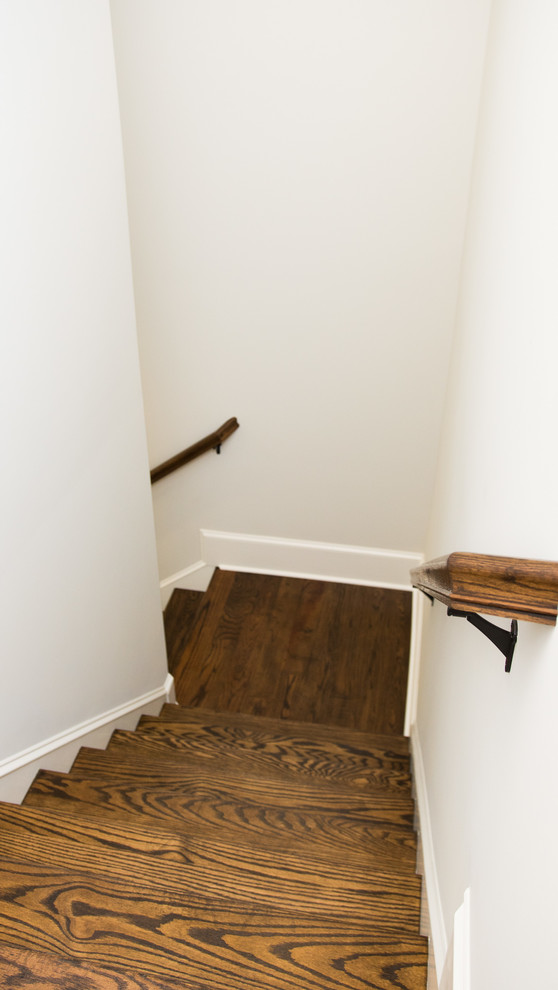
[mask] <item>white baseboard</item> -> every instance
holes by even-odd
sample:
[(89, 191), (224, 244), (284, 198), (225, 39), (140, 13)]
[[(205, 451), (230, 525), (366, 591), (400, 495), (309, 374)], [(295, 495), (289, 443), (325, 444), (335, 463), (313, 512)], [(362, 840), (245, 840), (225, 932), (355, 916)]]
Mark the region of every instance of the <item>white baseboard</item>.
[(441, 981), (448, 948), (448, 940), (442, 910), (432, 832), (425, 772), (418, 730), (416, 723), (411, 726), (410, 737), (419, 837), (421, 856), (420, 871), (423, 875), (423, 899), (425, 911), (425, 924), (422, 930), (431, 940), (431, 953), (434, 957), (437, 980)]
[(245, 571), (399, 589), (410, 590), (410, 570), (424, 560), (420, 554), (407, 552), (231, 533), (201, 530), (201, 547), (203, 562), (227, 570)]
[(48, 739), (0, 763), (0, 800), (13, 803), (20, 803), (39, 769), (68, 772), (80, 748), (85, 745), (100, 748), (105, 748), (114, 729), (134, 729), (142, 714), (158, 714), (163, 703), (176, 701), (173, 676), (169, 674), (161, 687), (107, 712)]
[(439, 985), (439, 990), (471, 990), (470, 969), (470, 889), (465, 890), (463, 902), (454, 914), (454, 923), (442, 976)]
[(454, 918), (453, 945), (453, 975), (452, 990), (471, 990), (470, 971), (470, 888), (464, 892), (464, 899), (462, 904), (455, 913)]
[(411, 636), (409, 662), (404, 729), (404, 735), (410, 736), (412, 725), (416, 722), (419, 683), (424, 601), (424, 594), (413, 588), (412, 597)]
[(204, 592), (208, 586), (214, 571), (214, 566), (207, 564), (202, 560), (200, 560), (186, 568), (168, 577), (160, 582), (161, 605), (164, 610), (172, 594), (175, 589), (191, 590)]

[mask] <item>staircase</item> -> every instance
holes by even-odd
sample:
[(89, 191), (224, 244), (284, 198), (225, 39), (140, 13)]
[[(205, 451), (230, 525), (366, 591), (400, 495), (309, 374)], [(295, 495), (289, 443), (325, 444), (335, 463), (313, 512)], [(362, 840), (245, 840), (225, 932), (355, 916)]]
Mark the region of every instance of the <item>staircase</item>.
[(399, 736), (369, 735), (343, 728), (165, 705), (158, 717), (142, 717), (135, 732), (116, 731), (105, 751), (82, 748), (69, 774), (40, 771), (21, 806), (0, 804), (0, 983), (10, 990), (179, 990), (389, 990), (425, 990), (428, 943), (419, 935), (420, 881), (415, 872), (415, 842), (407, 741)]

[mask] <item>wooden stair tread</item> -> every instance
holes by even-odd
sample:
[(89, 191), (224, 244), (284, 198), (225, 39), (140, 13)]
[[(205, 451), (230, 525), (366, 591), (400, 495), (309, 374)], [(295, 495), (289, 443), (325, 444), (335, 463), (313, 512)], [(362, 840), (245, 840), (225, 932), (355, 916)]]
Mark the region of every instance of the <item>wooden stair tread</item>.
[(164, 983), (142, 975), (90, 965), (81, 961), (47, 953), (39, 952), (11, 945), (3, 944), (0, 937), (0, 984), (8, 990), (68, 990), (179, 990), (184, 984), (174, 980), (165, 980)]
[(273, 849), (287, 845), (291, 848), (306, 850), (311, 842), (312, 857), (349, 859), (362, 861), (363, 850), (386, 839), (399, 846), (399, 834), (402, 842), (414, 844), (413, 833), (408, 823), (400, 825), (376, 814), (367, 820), (340, 813), (332, 815), (318, 812), (277, 809), (265, 810), (225, 798), (219, 801), (209, 799), (169, 800), (163, 793), (159, 800), (145, 803), (141, 795), (131, 802), (126, 790), (115, 785), (107, 787), (87, 779), (79, 781), (46, 772), (39, 775), (23, 804), (56, 812), (121, 823), (129, 821), (138, 826), (143, 819), (159, 829), (165, 827), (174, 831), (204, 830), (209, 837), (222, 830), (228, 843), (252, 844), (259, 849)]
[(189, 862), (184, 833), (167, 827), (164, 822), (111, 814), (109, 809), (104, 817), (86, 817), (76, 808), (73, 814), (69, 809), (51, 810), (45, 807), (35, 807), (31, 804), (20, 805), (0, 803), (0, 823), (20, 823), (29, 833), (47, 836), (61, 836), (77, 842), (92, 841), (111, 849), (135, 853), (148, 854), (153, 860), (174, 863), (184, 863)]
[(139, 972), (155, 980), (180, 979), (185, 987), (210, 987), (214, 990), (295, 990), (317, 990), (361, 990), (366, 987), (424, 990), (427, 955), (426, 940), (410, 933), (389, 931), (353, 924), (308, 918), (278, 911), (240, 910), (237, 905), (191, 896), (187, 904), (135, 885), (50, 867), (30, 866), (24, 862), (0, 862), (2, 942), (58, 955), (67, 955), (97, 966), (123, 967), (125, 971)]
[(124, 748), (135, 747), (140, 752), (145, 749), (147, 759), (177, 760), (182, 765), (195, 761), (208, 766), (213, 762), (222, 768), (228, 767), (235, 772), (245, 775), (272, 776), (280, 775), (297, 776), (302, 780), (314, 780), (338, 785), (354, 787), (372, 792), (386, 790), (404, 797), (411, 795), (411, 780), (409, 767), (379, 769), (366, 767), (361, 760), (343, 762), (321, 755), (301, 761), (290, 761), (274, 753), (246, 747), (234, 748), (223, 743), (201, 740), (194, 741), (191, 733), (172, 733), (173, 723), (167, 723), (168, 728), (142, 728), (135, 731), (118, 730), (114, 732), (106, 750), (115, 755)]
[(91, 836), (111, 847), (132, 851), (149, 851), (152, 855), (177, 862), (188, 863), (193, 855), (207, 855), (208, 850), (224, 858), (265, 857), (290, 857), (297, 861), (328, 864), (342, 852), (343, 863), (349, 868), (366, 869), (380, 864), (397, 872), (415, 872), (416, 856), (416, 834), (409, 828), (391, 829), (369, 826), (347, 819), (310, 821), (311, 848), (309, 852), (308, 831), (269, 827), (261, 833), (252, 828), (228, 826), (226, 822), (215, 823), (209, 820), (181, 822), (175, 818), (150, 818), (107, 805), (89, 804), (85, 801), (30, 791), (21, 808), (35, 816), (32, 828), (41, 832), (65, 834), (74, 839), (84, 836)]
[(143, 784), (156, 791), (166, 787), (175, 794), (192, 795), (228, 795), (253, 804), (265, 803), (266, 807), (317, 808), (333, 812), (343, 811), (356, 816), (366, 815), (379, 809), (390, 809), (399, 817), (409, 816), (405, 823), (413, 825), (414, 804), (410, 791), (401, 793), (383, 788), (365, 790), (341, 783), (317, 778), (302, 777), (276, 770), (250, 775), (241, 762), (233, 760), (208, 761), (202, 758), (179, 759), (171, 752), (143, 747), (139, 744), (134, 746), (120, 745), (114, 749), (100, 750), (84, 747), (79, 752), (69, 773), (73, 777), (101, 777), (106, 781), (118, 780), (125, 781), (127, 786)]
[[(330, 849), (323, 855), (315, 842), (289, 842), (255, 843), (250, 836), (248, 843), (222, 829), (206, 827), (183, 830), (154, 828), (142, 819), (139, 825), (129, 819), (112, 821), (105, 818), (90, 819), (80, 815), (70, 816), (27, 805), (0, 804), (0, 842), (3, 830), (20, 829), (28, 842), (36, 843), (42, 839), (65, 839), (77, 844), (90, 846), (106, 855), (117, 852), (148, 857), (152, 864), (170, 868), (174, 865), (204, 867), (209, 863), (254, 871), (275, 871), (281, 868), (291, 873), (299, 870), (305, 874), (321, 871), (330, 877), (337, 871)], [(342, 874), (343, 881), (352, 879), (361, 884), (363, 878), (378, 872), (407, 876), (416, 874), (416, 841), (402, 830), (390, 833), (380, 829), (376, 835), (367, 833), (367, 841), (357, 856), (343, 853)]]
[(116, 731), (108, 747), (134, 739), (158, 748), (175, 751), (177, 756), (188, 755), (206, 759), (249, 760), (254, 768), (258, 768), (263, 772), (279, 770), (361, 787), (387, 787), (395, 790), (411, 788), (409, 757), (393, 756), (380, 748), (357, 748), (331, 741), (327, 746), (323, 743), (301, 739), (287, 729), (281, 734), (261, 728), (257, 730), (247, 727), (227, 727), (211, 720), (187, 722), (163, 721), (150, 717), (141, 719), (135, 732)]
[(416, 930), (420, 915), (420, 878), (386, 870), (352, 871), (336, 864), (316, 866), (292, 859), (260, 860), (255, 856), (226, 861), (211, 853), (186, 865), (156, 861), (148, 855), (111, 850), (91, 841), (80, 843), (63, 837), (41, 836), (3, 823), (0, 832), (0, 854), (2, 858), (40, 865), (64, 867), (72, 871), (94, 874), (124, 882), (133, 877), (134, 883), (160, 891), (161, 897), (187, 898), (198, 895), (255, 905), (262, 909), (277, 908), (293, 913), (342, 918), (389, 927), (399, 926), (407, 930)]
[(197, 724), (202, 727), (206, 725), (218, 725), (251, 732), (257, 736), (262, 735), (277, 734), (282, 740), (287, 733), (303, 743), (328, 746), (335, 744), (343, 748), (372, 753), (377, 749), (382, 750), (382, 757), (409, 759), (409, 742), (407, 737), (400, 735), (374, 733), (333, 725), (297, 721), (293, 719), (276, 718), (231, 711), (217, 711), (204, 708), (165, 703), (157, 716), (143, 716), (140, 723), (146, 720), (181, 722)]

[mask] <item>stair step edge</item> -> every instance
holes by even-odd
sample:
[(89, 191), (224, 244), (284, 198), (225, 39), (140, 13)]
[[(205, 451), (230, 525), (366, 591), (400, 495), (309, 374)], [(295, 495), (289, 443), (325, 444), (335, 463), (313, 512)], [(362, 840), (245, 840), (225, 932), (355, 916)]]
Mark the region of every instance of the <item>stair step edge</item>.
[(25, 987), (25, 990), (50, 990), (56, 988), (66, 988), (66, 990), (76, 990), (87, 987), (87, 990), (184, 990), (184, 982), (167, 979), (163, 982), (143, 975), (137, 975), (115, 968), (102, 967), (76, 959), (45, 952), (40, 952), (3, 942), (0, 934), (0, 980), (5, 987)]
[(220, 711), (165, 702), (157, 716), (147, 716), (162, 720), (191, 721), (215, 720), (215, 724), (228, 725), (251, 726), (282, 733), (288, 730), (310, 740), (337, 741), (345, 740), (352, 744), (366, 748), (367, 741), (379, 746), (384, 746), (389, 751), (397, 752), (403, 757), (409, 756), (410, 750), (408, 737), (396, 734), (372, 733), (340, 726), (314, 722), (303, 722), (292, 719), (285, 719), (228, 711)]
[(152, 759), (158, 758), (166, 760), (183, 760), (217, 762), (221, 765), (225, 762), (232, 767), (251, 769), (260, 773), (281, 774), (306, 780), (316, 780), (332, 784), (374, 791), (385, 790), (391, 792), (411, 795), (412, 780), (409, 767), (400, 768), (360, 765), (341, 758), (329, 759), (319, 754), (301, 755), (298, 759), (257, 748), (221, 744), (217, 741), (195, 740), (173, 734), (169, 737), (141, 728), (134, 731), (115, 730), (105, 751), (115, 754), (136, 748), (140, 752), (144, 750), (153, 754)]
[(359, 788), (340, 781), (270, 769), (263, 774), (258, 767), (258, 774), (248, 774), (240, 761), (232, 760), (213, 761), (202, 758), (182, 760), (173, 753), (140, 745), (118, 744), (112, 749), (103, 750), (86, 747), (81, 748), (67, 776), (71, 777), (82, 776), (86, 773), (97, 779), (105, 775), (107, 779), (117, 777), (149, 781), (157, 779), (161, 783), (182, 780), (186, 788), (188, 781), (214, 785), (215, 787), (246, 788), (251, 784), (255, 793), (269, 794), (273, 790), (300, 796), (304, 794), (309, 798), (338, 801), (343, 798), (356, 804), (372, 800), (379, 806), (385, 805), (398, 806), (410, 810), (415, 808), (411, 788), (401, 793), (396, 788)]

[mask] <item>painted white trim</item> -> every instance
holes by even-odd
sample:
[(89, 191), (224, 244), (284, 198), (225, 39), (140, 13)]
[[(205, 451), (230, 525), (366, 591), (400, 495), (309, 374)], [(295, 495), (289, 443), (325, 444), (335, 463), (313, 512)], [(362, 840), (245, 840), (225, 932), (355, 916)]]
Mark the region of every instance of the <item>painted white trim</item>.
[(178, 572), (171, 575), (160, 582), (161, 605), (162, 604), (163, 611), (173, 591), (177, 588), (204, 592), (208, 586), (214, 571), (214, 566), (206, 564), (204, 560), (200, 560)]
[(413, 774), (424, 875), (424, 880), (430, 924), (431, 946), (434, 956), (438, 980), (441, 981), (448, 948), (448, 940), (443, 915), (440, 891), (437, 872), (425, 772), (418, 728), (415, 722), (411, 727), (410, 738), (413, 766)]
[(201, 547), (203, 560), (207, 563), (225, 570), (243, 571), (365, 585), (404, 590), (411, 590), (409, 571), (423, 561), (422, 555), (416, 553), (260, 536), (205, 530), (201, 530)]
[(453, 977), (452, 990), (470, 990), (471, 986), (470, 979), (470, 888), (466, 889), (462, 905), (456, 911), (454, 917), (453, 952)]
[(176, 704), (176, 695), (174, 678), (172, 674), (168, 673), (164, 683), (164, 694), (166, 703), (171, 703)]
[(410, 654), (404, 727), (404, 735), (410, 736), (412, 725), (416, 722), (420, 669), (424, 599), (424, 594), (413, 588), (412, 597), (412, 608)]
[(118, 728), (134, 729), (142, 714), (157, 714), (163, 703), (176, 701), (173, 677), (169, 673), (162, 686), (98, 716), (74, 726), (0, 763), (0, 800), (16, 803), (21, 801), (39, 769), (48, 769), (64, 772), (69, 770), (80, 748), (85, 745), (101, 748), (106, 745), (113, 731)]

